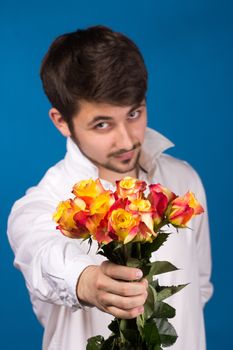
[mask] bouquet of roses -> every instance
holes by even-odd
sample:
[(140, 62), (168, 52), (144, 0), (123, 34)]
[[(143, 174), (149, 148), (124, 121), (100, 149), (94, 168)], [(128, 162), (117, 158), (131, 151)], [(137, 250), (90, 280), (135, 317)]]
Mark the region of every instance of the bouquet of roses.
[(114, 191), (104, 189), (99, 179), (83, 180), (74, 185), (73, 190), (74, 198), (60, 202), (54, 215), (54, 219), (58, 224), (57, 228), (66, 236), (78, 239), (88, 239), (91, 245), (93, 239), (98, 242), (98, 252), (114, 263), (141, 269), (144, 277), (148, 279), (148, 296), (144, 308), (144, 313), (136, 318), (130, 320), (114, 319), (109, 326), (112, 333), (106, 341), (101, 335), (88, 339), (87, 350), (106, 349), (118, 350), (122, 349), (127, 350), (160, 350), (164, 347), (171, 346), (177, 339), (176, 331), (168, 319), (175, 316), (175, 309), (163, 300), (184, 288), (186, 284), (175, 286), (160, 286), (157, 279), (152, 276), (171, 271), (178, 270), (174, 265), (166, 261), (150, 261), (152, 253), (160, 248), (171, 234), (161, 228), (171, 225), (177, 228), (184, 228), (192, 217), (203, 212), (203, 208), (198, 202), (192, 192), (188, 192), (183, 196), (179, 197), (170, 190), (159, 184), (148, 185), (143, 181), (130, 177), (126, 177), (116, 183), (116, 190)]

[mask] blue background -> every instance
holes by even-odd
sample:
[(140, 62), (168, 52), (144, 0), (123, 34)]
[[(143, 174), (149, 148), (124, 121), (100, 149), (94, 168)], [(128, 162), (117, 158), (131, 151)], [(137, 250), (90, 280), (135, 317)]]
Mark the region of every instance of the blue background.
[(177, 146), (171, 153), (180, 158), (188, 160), (198, 171), (204, 182), (208, 198), (211, 231), (213, 262), (213, 280), (216, 293), (205, 309), (208, 349), (230, 348), (232, 328), (232, 257), (232, 166), (232, 125), (233, 105), (232, 101), (233, 81), (233, 2), (225, 0), (186, 0), (182, 1), (162, 0), (75, 1), (21, 1), (1, 0), (0, 9), (0, 31), (1, 35), (0, 52), (0, 72), (1, 126), (0, 149), (1, 154), (0, 209), (1, 240), (0, 245), (0, 349), (41, 349), (42, 330), (32, 311), (28, 295), (21, 274), (12, 267), (13, 256), (6, 237), (6, 220), (13, 202), (23, 194), (27, 188), (38, 182), (47, 168), (63, 157), (65, 149), (65, 141), (54, 128), (48, 117), (49, 104), (42, 90), (39, 75), (39, 68), (41, 60), (52, 40), (62, 33), (97, 24), (107, 25), (130, 36), (139, 46), (144, 56), (150, 74), (148, 100), (149, 125), (168, 136)]

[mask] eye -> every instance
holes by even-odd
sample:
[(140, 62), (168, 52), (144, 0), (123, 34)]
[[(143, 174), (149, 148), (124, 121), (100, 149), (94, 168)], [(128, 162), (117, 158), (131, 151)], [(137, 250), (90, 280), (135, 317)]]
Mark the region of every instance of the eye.
[(136, 110), (129, 113), (129, 118), (130, 120), (134, 119), (138, 119), (136, 118), (140, 117), (141, 113), (141, 110)]
[(103, 122), (96, 124), (94, 127), (94, 129), (100, 130), (104, 130), (108, 128), (110, 126), (109, 123), (105, 122)]

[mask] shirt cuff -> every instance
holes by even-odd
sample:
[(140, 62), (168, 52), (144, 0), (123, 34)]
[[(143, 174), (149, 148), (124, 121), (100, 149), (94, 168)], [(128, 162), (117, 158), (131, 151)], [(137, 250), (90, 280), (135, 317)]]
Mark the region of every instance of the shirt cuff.
[(89, 308), (81, 303), (77, 297), (76, 289), (78, 280), (81, 274), (85, 268), (92, 265), (96, 265), (96, 262), (89, 257), (88, 256), (84, 256), (80, 257), (80, 256), (70, 261), (67, 261), (66, 264), (64, 274), (64, 281), (66, 285), (66, 289), (67, 291), (65, 296), (64, 294), (64, 298), (60, 293), (60, 297), (66, 305), (71, 307), (73, 311), (75, 311), (80, 308), (84, 309)]

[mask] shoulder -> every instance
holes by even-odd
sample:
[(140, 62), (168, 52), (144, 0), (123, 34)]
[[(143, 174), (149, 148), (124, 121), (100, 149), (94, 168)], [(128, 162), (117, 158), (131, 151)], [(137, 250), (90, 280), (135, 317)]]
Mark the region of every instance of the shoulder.
[(12, 209), (15, 210), (24, 208), (24, 209), (28, 208), (29, 211), (33, 211), (35, 209), (40, 209), (41, 211), (50, 209), (51, 210), (55, 209), (59, 201), (63, 200), (71, 196), (72, 185), (70, 184), (68, 175), (65, 166), (63, 159), (56, 164), (48, 169), (38, 184), (27, 189), (27, 190), (24, 196), (16, 201)]
[(195, 172), (194, 168), (186, 161), (175, 157), (168, 154), (162, 153), (164, 154), (161, 154), (157, 161), (158, 166), (162, 167), (166, 170), (169, 171), (182, 172), (183, 175), (190, 175), (194, 172)]
[[(180, 191), (187, 191), (189, 190), (198, 192), (203, 190), (203, 185), (199, 175), (197, 171), (186, 161), (177, 158), (167, 154), (163, 153), (157, 160), (157, 171), (162, 179), (164, 179), (167, 184), (171, 184), (175, 190)], [(156, 175), (156, 169), (155, 172)]]

